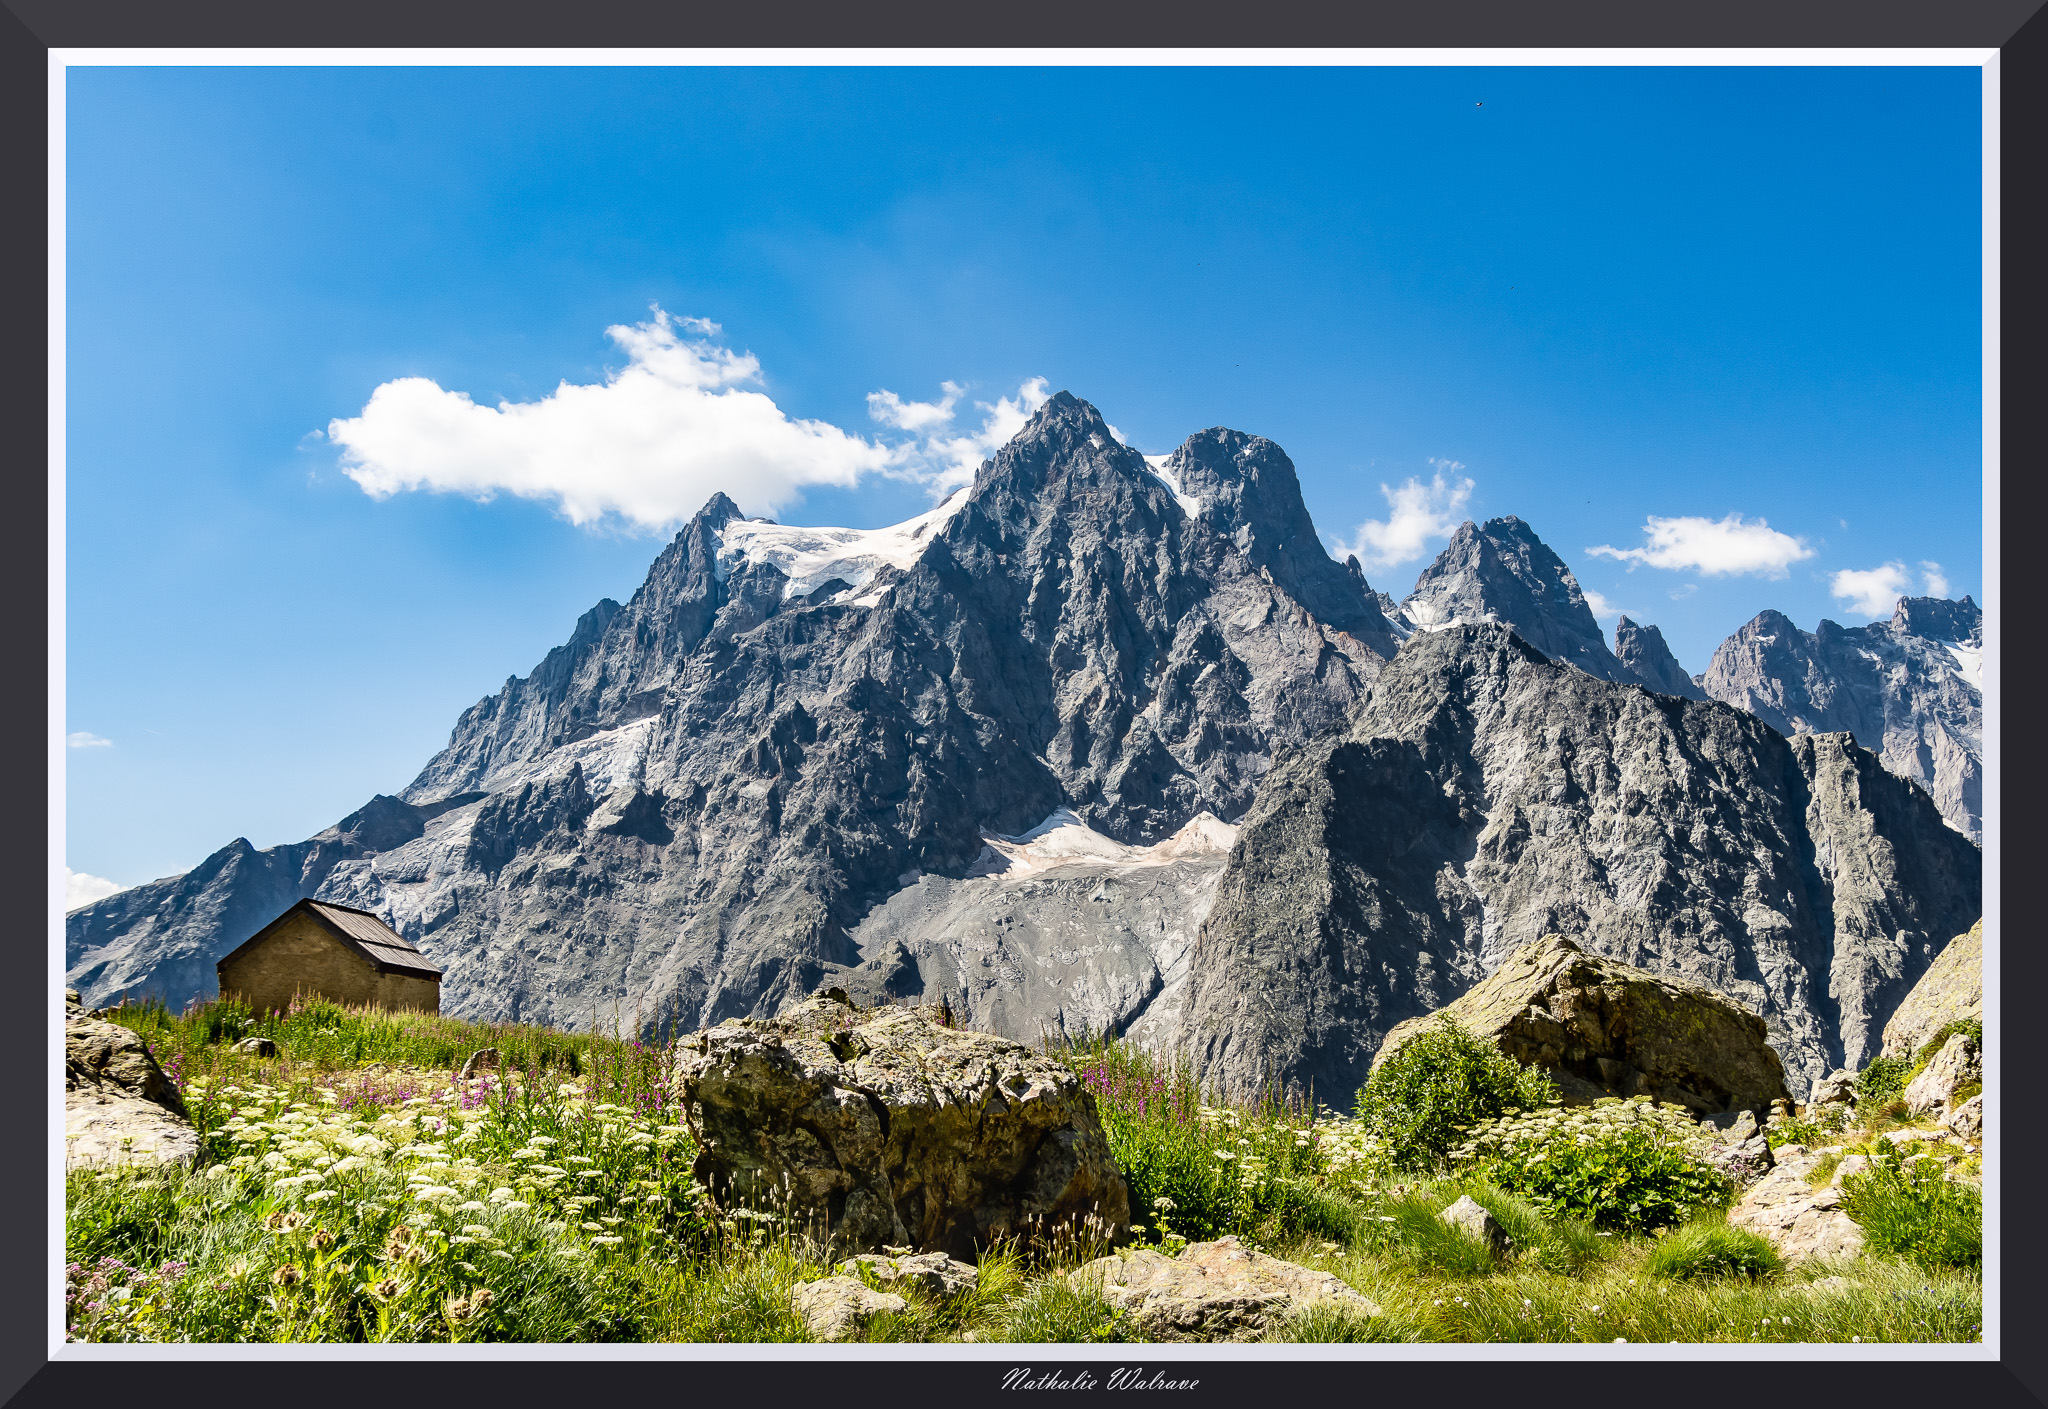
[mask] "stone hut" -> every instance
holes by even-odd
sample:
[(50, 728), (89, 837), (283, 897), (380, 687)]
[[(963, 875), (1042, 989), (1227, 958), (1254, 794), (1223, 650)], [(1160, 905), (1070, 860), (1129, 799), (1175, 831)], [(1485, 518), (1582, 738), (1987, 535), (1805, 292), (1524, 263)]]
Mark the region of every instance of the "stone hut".
[(388, 1010), (415, 1010), (438, 1014), (441, 970), (373, 913), (307, 898), (296, 903), (216, 964), (220, 994), (238, 997), (256, 1011), (281, 1011), (301, 992), (349, 1005), (371, 1005)]

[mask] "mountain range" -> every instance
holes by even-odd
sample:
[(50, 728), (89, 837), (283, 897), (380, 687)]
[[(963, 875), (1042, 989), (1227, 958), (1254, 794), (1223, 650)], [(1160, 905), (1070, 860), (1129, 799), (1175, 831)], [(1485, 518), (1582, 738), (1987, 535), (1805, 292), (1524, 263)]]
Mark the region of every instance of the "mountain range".
[(259, 850), (238, 839), (187, 873), (121, 891), (66, 916), (67, 980), (92, 1006), (133, 991), (178, 1004), (213, 991), (213, 960), (308, 894), (376, 911), (446, 970), (442, 1010), (463, 1016), (688, 1030), (838, 984), (871, 1000), (944, 998), (970, 1021), (1015, 1036), (1110, 1031), (1181, 1053), (1233, 1086), (1269, 1078), (1334, 1094), (1354, 1087), (1386, 1027), (1456, 996), (1522, 941), (1556, 928), (1613, 957), (1716, 984), (1763, 1012), (1789, 1068), (1812, 1076), (1861, 1056), (1934, 952), (1978, 917), (1982, 619), (1971, 601), (1907, 599), (1889, 624), (1805, 634), (1768, 612), (1725, 642), (1702, 677), (1687, 678), (1656, 629), (1622, 618), (1610, 648), (1569, 568), (1518, 518), (1465, 524), (1399, 604), (1323, 550), (1287, 455), (1271, 441), (1218, 427), (1150, 460), (1123, 444), (1091, 405), (1060, 392), (952, 497), (910, 522), (879, 530), (797, 528), (749, 518), (719, 494), (663, 550), (629, 603), (600, 602), (538, 667), (467, 710), (415, 780), (304, 842)]

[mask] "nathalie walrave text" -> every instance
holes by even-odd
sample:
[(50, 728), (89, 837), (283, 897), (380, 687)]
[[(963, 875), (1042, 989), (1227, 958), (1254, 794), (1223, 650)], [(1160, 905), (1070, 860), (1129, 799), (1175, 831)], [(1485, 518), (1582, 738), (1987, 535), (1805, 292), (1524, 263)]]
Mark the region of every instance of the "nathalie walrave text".
[(1142, 1366), (1117, 1368), (1102, 1380), (1086, 1370), (1078, 1370), (1065, 1375), (1055, 1370), (1036, 1374), (1030, 1367), (1012, 1368), (1006, 1374), (1001, 1385), (1004, 1390), (1059, 1390), (1084, 1391), (1105, 1388), (1111, 1390), (1190, 1390), (1199, 1385), (1199, 1378), (1177, 1379), (1167, 1377), (1164, 1372), (1154, 1371), (1148, 1378)]

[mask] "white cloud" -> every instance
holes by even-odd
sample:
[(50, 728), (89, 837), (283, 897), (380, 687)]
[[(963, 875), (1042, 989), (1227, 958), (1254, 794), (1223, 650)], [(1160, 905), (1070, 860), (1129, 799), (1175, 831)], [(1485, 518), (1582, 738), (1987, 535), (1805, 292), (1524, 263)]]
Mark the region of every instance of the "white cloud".
[[(662, 530), (688, 518), (715, 492), (725, 491), (751, 513), (773, 513), (813, 486), (853, 487), (870, 473), (909, 478), (942, 491), (971, 477), (974, 467), (1021, 426), (1044, 395), (1041, 380), (988, 407), (980, 430), (945, 435), (963, 390), (949, 381), (939, 402), (906, 401), (884, 390), (869, 397), (870, 415), (880, 424), (912, 434), (908, 441), (869, 440), (822, 421), (791, 418), (765, 393), (747, 387), (762, 380), (759, 361), (717, 342), (720, 326), (702, 318), (677, 318), (657, 308), (651, 321), (606, 329), (629, 363), (594, 386), (564, 382), (538, 401), (484, 406), (423, 376), (401, 378), (378, 385), (358, 416), (330, 421), (326, 435), (341, 448), (342, 470), (375, 499), (410, 491), (462, 493), (483, 500), (502, 492), (550, 503), (579, 526), (614, 518), (635, 527)], [(984, 446), (963, 475), (959, 464)]]
[(1454, 475), (1466, 467), (1457, 461), (1430, 459), (1436, 471), (1427, 485), (1412, 476), (1397, 488), (1382, 483), (1380, 488), (1391, 509), (1386, 521), (1368, 520), (1360, 525), (1353, 544), (1337, 543), (1336, 555), (1356, 554), (1367, 569), (1387, 569), (1423, 557), (1429, 540), (1451, 536), (1462, 520), (1475, 483), (1469, 478), (1446, 479), (1447, 472)]
[(1607, 599), (1596, 590), (1582, 586), (1581, 591), (1596, 619), (1603, 620), (1611, 620), (1625, 613), (1623, 608)]
[(904, 409), (914, 408), (915, 423), (884, 421), (925, 432), (922, 440), (893, 447), (893, 461), (886, 473), (927, 483), (937, 499), (957, 486), (971, 483), (981, 463), (1015, 436), (1047, 397), (1047, 380), (1036, 376), (1021, 384), (1015, 396), (973, 404), (984, 414), (980, 428), (947, 434), (938, 428), (952, 420), (961, 389), (949, 381), (941, 385), (946, 395), (937, 403), (902, 403), (889, 391), (869, 394), (870, 415), (879, 421)]
[(1946, 597), (1950, 589), (1950, 584), (1938, 563), (1922, 559), (1920, 563), (1925, 594), (1936, 597)]
[(1833, 574), (1830, 581), (1831, 595), (1849, 604), (1858, 614), (1872, 618), (1889, 617), (1900, 598), (1910, 591), (1911, 579), (1903, 562), (1891, 561), (1871, 570), (1842, 570)]
[(68, 734), (66, 740), (68, 748), (75, 749), (102, 748), (112, 747), (112, 741), (89, 732), (81, 731)]
[(1707, 575), (1736, 575), (1759, 574), (1775, 578), (1785, 578), (1789, 564), (1815, 555), (1803, 540), (1772, 529), (1764, 519), (1747, 522), (1737, 513), (1717, 521), (1695, 516), (1666, 518), (1649, 516), (1644, 531), (1648, 543), (1642, 548), (1619, 549), (1606, 545), (1587, 548), (1588, 553), (1629, 562), (1668, 570), (1693, 569)]
[(67, 912), (127, 888), (119, 883), (86, 873), (74, 871), (66, 866), (66, 891), (65, 908)]

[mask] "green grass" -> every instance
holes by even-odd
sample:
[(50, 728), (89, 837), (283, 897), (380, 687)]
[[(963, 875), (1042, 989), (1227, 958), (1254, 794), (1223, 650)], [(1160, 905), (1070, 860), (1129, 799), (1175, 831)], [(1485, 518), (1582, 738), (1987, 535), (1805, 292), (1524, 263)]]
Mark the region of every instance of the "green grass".
[[(810, 1338), (789, 1296), (796, 1283), (834, 1272), (805, 1230), (775, 1216), (733, 1217), (708, 1204), (689, 1176), (695, 1148), (658, 1087), (662, 1053), (629, 1041), (308, 1006), (272, 1022), (280, 1057), (262, 1061), (226, 1050), (243, 1032), (231, 1008), (183, 1016), (132, 1007), (121, 1016), (183, 1068), (187, 1099), (207, 1134), (198, 1170), (75, 1174), (67, 1180), (68, 1323), (77, 1338), (114, 1341), (798, 1341)], [(1266, 1099), (1226, 1107), (1174, 1071), (1116, 1043), (1068, 1051), (1093, 1093), (1149, 1243), (1232, 1233), (1268, 1253), (1335, 1273), (1384, 1309), (1376, 1318), (1313, 1306), (1270, 1327), (1268, 1339), (1299, 1341), (1969, 1341), (1980, 1333), (1981, 1284), (1974, 1260), (1955, 1251), (1975, 1230), (1973, 1204), (1911, 1172), (1860, 1193), (1873, 1253), (1837, 1269), (1843, 1283), (1816, 1291), (1817, 1269), (1777, 1270), (1709, 1211), (1658, 1238), (1599, 1228), (1492, 1183), (1480, 1166), (1439, 1175), (1398, 1174), (1359, 1123)], [(940, 1300), (897, 1285), (909, 1309), (868, 1324), (863, 1340), (1100, 1343), (1139, 1339), (1137, 1327), (1069, 1273), (1101, 1248), (1070, 1243), (986, 1248), (973, 1292)], [(1465, 1193), (1489, 1209), (1510, 1239), (1500, 1254), (1443, 1224), (1437, 1213)], [(486, 1044), (513, 1056), (513, 1075), (457, 1091), (451, 1069)], [(360, 1043), (381, 1071), (346, 1057)]]

